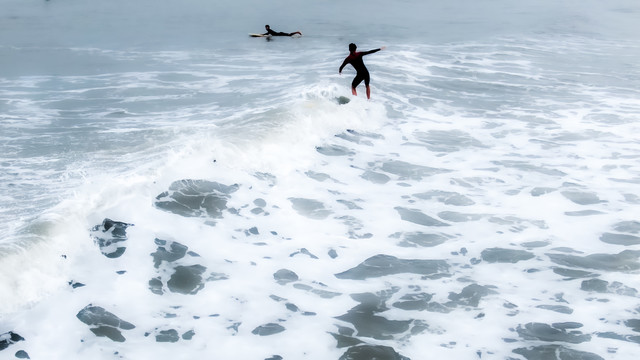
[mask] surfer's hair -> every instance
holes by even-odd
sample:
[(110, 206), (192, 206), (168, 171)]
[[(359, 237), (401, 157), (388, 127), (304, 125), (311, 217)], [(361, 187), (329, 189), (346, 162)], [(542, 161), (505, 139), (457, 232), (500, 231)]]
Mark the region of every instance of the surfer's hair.
[(349, 46), (349, 50), (353, 52), (354, 51), (358, 48), (357, 47), (354, 43), (350, 43)]

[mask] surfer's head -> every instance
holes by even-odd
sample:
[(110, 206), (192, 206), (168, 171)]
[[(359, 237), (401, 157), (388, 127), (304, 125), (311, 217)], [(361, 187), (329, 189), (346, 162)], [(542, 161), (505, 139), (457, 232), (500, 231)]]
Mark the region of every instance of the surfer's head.
[(265, 25), (265, 29), (268, 30), (270, 29), (270, 26), (269, 25)]
[(357, 48), (357, 47), (354, 43), (350, 43), (349, 46), (349, 51), (351, 52), (355, 52)]

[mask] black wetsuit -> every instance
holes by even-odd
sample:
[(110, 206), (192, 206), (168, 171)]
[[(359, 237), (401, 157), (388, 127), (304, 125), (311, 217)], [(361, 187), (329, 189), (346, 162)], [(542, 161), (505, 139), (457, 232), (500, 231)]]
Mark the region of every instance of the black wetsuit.
[(339, 72), (349, 63), (353, 66), (357, 73), (352, 83), (352, 88), (356, 88), (364, 79), (365, 86), (369, 86), (370, 80), (370, 76), (368, 71), (363, 61), (362, 56), (370, 54), (377, 52), (381, 50), (380, 48), (377, 49), (371, 50), (363, 52), (354, 52), (349, 54), (340, 67)]
[(295, 33), (276, 32), (271, 29), (270, 29), (265, 33), (261, 35), (281, 36), (292, 36), (297, 33), (293, 32)]

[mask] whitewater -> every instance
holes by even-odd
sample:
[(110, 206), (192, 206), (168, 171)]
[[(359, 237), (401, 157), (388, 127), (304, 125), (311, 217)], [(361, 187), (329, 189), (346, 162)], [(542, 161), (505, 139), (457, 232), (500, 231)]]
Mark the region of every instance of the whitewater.
[[(633, 1), (449, 1), (262, 2), (245, 0), (226, 5), (207, 1), (4, 1), (0, 15), (0, 359), (368, 359), (636, 359), (640, 342), (640, 124), (640, 5)], [(363, 84), (354, 97), (349, 89), (355, 71), (349, 66), (337, 74), (351, 41), (363, 50), (386, 48), (363, 59), (371, 74), (371, 100), (366, 100)], [(302, 31), (302, 37), (251, 38), (247, 34), (262, 32), (266, 23), (277, 31)]]

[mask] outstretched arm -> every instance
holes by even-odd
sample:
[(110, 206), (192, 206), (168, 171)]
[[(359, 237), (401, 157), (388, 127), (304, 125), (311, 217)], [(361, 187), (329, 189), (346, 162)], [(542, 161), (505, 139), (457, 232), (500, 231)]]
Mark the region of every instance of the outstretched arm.
[(365, 55), (366, 55), (374, 53), (385, 49), (386, 48), (384, 45), (383, 47), (376, 49), (371, 50), (363, 52), (360, 53), (364, 56)]
[(340, 75), (343, 69), (348, 63), (347, 59), (345, 59), (339, 69), (339, 70)]

